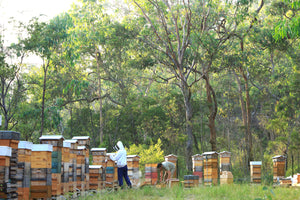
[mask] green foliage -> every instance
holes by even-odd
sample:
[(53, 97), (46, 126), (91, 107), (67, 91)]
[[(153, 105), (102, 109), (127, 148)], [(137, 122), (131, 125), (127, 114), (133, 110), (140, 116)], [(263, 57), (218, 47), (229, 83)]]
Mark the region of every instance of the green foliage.
[(136, 144), (131, 145), (127, 151), (127, 154), (130, 155), (139, 155), (140, 157), (140, 165), (142, 169), (145, 164), (158, 163), (164, 161), (164, 152), (162, 149), (162, 145), (163, 147), (162, 141), (159, 139), (158, 138), (157, 143), (150, 142), (152, 143), (148, 146), (139, 144), (140, 145), (134, 145)]

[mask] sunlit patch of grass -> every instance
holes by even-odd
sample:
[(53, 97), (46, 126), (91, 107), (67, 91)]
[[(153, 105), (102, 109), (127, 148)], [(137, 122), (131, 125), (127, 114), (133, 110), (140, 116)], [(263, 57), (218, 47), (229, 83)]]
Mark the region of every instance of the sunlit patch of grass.
[(157, 188), (153, 186), (147, 186), (142, 188), (132, 189), (127, 189), (110, 192), (102, 192), (96, 195), (88, 197), (82, 197), (81, 199), (91, 200), (91, 199), (95, 200), (99, 199), (108, 200), (171, 200), (199, 200), (197, 199), (206, 200), (260, 200), (264, 199), (273, 200), (300, 200), (300, 189), (290, 188), (274, 188), (270, 186), (268, 187), (259, 185), (241, 184), (231, 184), (233, 185), (211, 186), (205, 186), (194, 188), (188, 189), (178, 186), (171, 188)]

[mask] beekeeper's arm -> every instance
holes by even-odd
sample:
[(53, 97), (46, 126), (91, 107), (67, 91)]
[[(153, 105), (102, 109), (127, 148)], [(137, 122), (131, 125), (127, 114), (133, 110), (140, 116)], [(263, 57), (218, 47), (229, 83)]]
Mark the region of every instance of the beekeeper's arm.
[(110, 155), (110, 159), (114, 161), (115, 161), (119, 160), (121, 156), (121, 152), (119, 151), (114, 155)]

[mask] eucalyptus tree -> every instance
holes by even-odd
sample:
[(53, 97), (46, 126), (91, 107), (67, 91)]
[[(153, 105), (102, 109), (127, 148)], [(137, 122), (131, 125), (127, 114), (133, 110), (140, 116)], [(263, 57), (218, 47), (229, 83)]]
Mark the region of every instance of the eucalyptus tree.
[[(24, 100), (26, 88), (24, 79), (22, 76), (22, 68), (23, 64), (24, 52), (21, 51), (21, 47), (17, 45), (13, 45), (10, 47), (4, 47), (3, 42), (0, 35), (0, 110), (4, 117), (4, 122), (3, 129), (8, 130), (12, 129), (16, 126), (18, 122), (16, 118), (18, 111), (18, 107), (20, 103)], [(12, 59), (16, 59), (18, 63), (7, 63)]]
[(40, 57), (42, 61), (41, 66), (43, 80), (41, 84), (42, 89), (41, 106), (41, 126), (40, 135), (42, 135), (45, 127), (45, 116), (46, 94), (48, 89), (47, 84), (50, 72), (58, 66), (63, 64), (60, 61), (60, 55), (69, 51), (62, 48), (62, 44), (68, 37), (67, 31), (69, 26), (72, 26), (72, 22), (70, 17), (66, 14), (53, 18), (49, 23), (47, 22), (40, 22), (38, 18), (34, 18), (30, 21), (28, 25), (24, 25), (25, 30), (27, 31), (28, 37), (20, 40), (20, 43), (24, 45), (25, 50), (34, 54)]
[[(157, 62), (156, 68), (157, 76), (166, 82), (170, 82), (176, 85), (180, 88), (184, 100), (187, 141), (186, 152), (187, 164), (187, 168), (191, 170), (191, 157), (193, 153), (193, 111), (191, 101), (193, 94), (193, 86), (201, 80), (205, 80), (206, 90), (207, 105), (209, 109), (208, 120), (208, 124), (210, 131), (210, 144), (213, 151), (217, 151), (216, 140), (216, 133), (215, 120), (218, 110), (217, 99), (214, 90), (210, 81), (210, 74), (217, 72), (223, 67), (219, 61), (222, 56), (222, 51), (225, 51), (225, 46), (229, 45), (228, 40), (233, 36), (237, 26), (236, 13), (244, 14), (245, 10), (242, 10), (240, 4), (245, 1), (169, 1), (162, 1), (150, 0), (146, 1), (132, 0), (133, 4), (137, 7), (144, 19), (139, 21), (140, 33), (140, 39), (142, 43), (152, 49), (153, 53), (151, 54)], [(165, 75), (161, 76), (159, 70), (164, 71)]]

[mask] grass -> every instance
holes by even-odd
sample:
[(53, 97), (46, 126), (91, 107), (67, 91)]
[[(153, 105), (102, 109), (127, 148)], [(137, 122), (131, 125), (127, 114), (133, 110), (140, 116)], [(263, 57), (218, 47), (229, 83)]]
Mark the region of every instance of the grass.
[(206, 200), (261, 200), (265, 199), (270, 200), (300, 200), (300, 188), (294, 188), (270, 187), (258, 185), (240, 184), (234, 184), (232, 185), (227, 185), (208, 187), (203, 186), (201, 187), (188, 189), (180, 187), (181, 186), (170, 188), (163, 188), (159, 189), (152, 186), (147, 186), (142, 188), (132, 189), (126, 189), (112, 192), (102, 191), (92, 196), (85, 197), (81, 197), (80, 200), (147, 200), (199, 200), (197, 199)]

